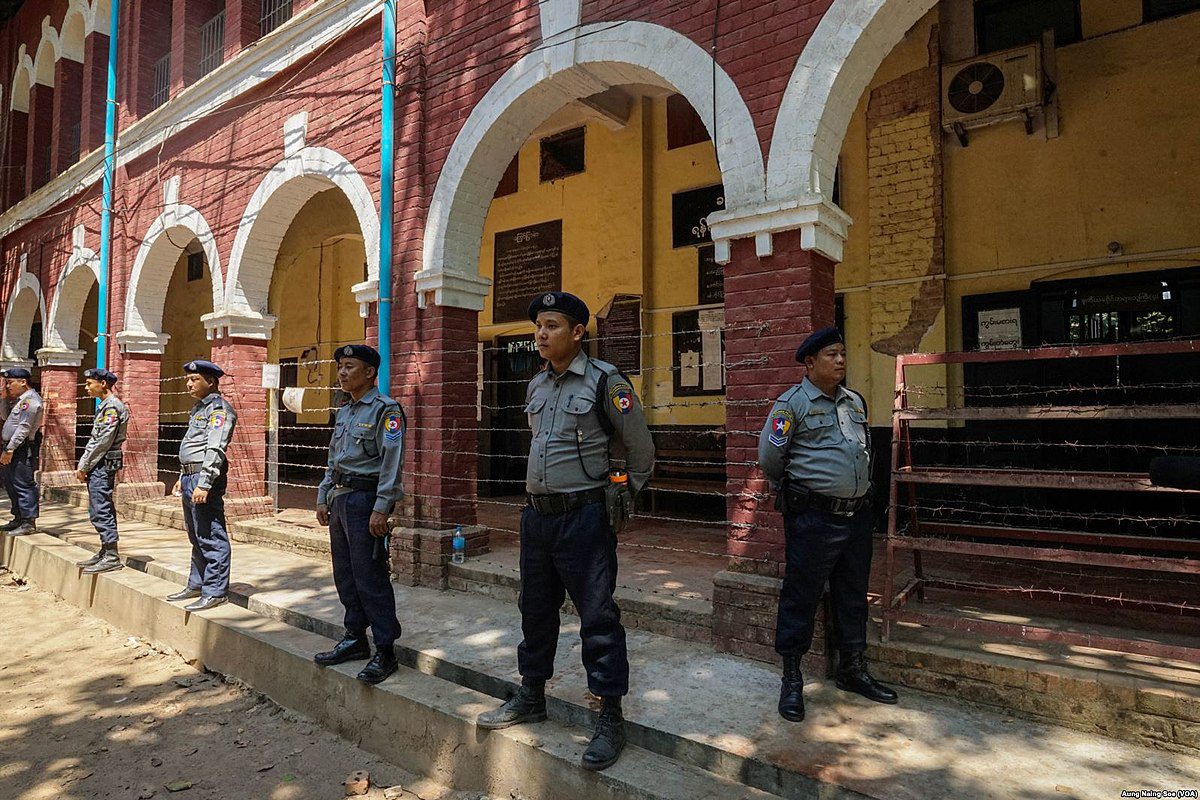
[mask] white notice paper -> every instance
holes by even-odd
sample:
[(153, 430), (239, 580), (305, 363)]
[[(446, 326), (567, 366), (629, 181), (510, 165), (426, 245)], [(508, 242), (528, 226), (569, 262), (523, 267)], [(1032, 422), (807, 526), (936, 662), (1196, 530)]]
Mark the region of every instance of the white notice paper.
[(286, 409), (293, 413), (298, 414), (303, 413), (303, 404), (304, 388), (290, 387), (283, 390), (282, 401)]
[(680, 386), (690, 388), (700, 386), (700, 353), (693, 350), (680, 352), (681, 375), (680, 373)]
[(724, 314), (723, 309), (700, 310), (698, 317), (698, 326), (701, 331), (703, 374), (702, 389), (707, 390), (720, 390), (724, 385), (724, 369), (721, 342), (721, 334), (724, 324)]
[(269, 389), (278, 389), (280, 386), (280, 364), (264, 364), (262, 368), (262, 388)]

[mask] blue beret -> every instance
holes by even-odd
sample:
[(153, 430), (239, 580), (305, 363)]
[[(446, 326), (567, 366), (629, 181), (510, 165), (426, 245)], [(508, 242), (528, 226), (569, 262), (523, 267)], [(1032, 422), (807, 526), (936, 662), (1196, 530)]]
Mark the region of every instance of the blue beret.
[(213, 362), (206, 360), (195, 360), (186, 363), (183, 368), (185, 373), (192, 374), (201, 374), (207, 377), (219, 378), (225, 375), (224, 371)]
[(381, 357), (377, 350), (370, 346), (362, 344), (356, 344), (340, 347), (335, 352), (335, 360), (339, 360), (343, 358), (350, 357), (355, 358), (377, 369), (378, 369), (381, 363)]
[(99, 380), (109, 384), (115, 384), (118, 379), (116, 375), (106, 369), (100, 368), (90, 368), (84, 371), (84, 377)]
[(536, 322), (539, 313), (545, 311), (552, 311), (561, 313), (571, 318), (580, 324), (587, 326), (590, 319), (590, 312), (585, 303), (575, 295), (564, 292), (550, 292), (537, 296), (531, 303), (529, 309), (529, 317), (532, 322)]
[(13, 379), (21, 379), (30, 380), (32, 376), (29, 370), (22, 367), (16, 367), (3, 370), (2, 375), (4, 378)]
[(844, 343), (844, 338), (841, 331), (837, 327), (829, 326), (815, 331), (804, 340), (796, 351), (796, 361), (802, 363), (807, 356), (814, 355), (827, 346), (838, 343)]

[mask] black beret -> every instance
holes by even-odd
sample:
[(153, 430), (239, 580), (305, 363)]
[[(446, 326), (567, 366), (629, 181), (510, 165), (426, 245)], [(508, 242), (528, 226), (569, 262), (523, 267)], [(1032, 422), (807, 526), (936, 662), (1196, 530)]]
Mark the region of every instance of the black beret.
[(347, 357), (355, 358), (378, 370), (381, 363), (381, 357), (376, 349), (371, 346), (360, 344), (342, 346), (335, 351), (335, 361)]
[(84, 371), (84, 377), (98, 380), (110, 384), (115, 384), (118, 379), (116, 375), (106, 369), (100, 368), (90, 368)]
[(32, 376), (29, 370), (22, 367), (14, 367), (2, 371), (2, 375), (4, 378), (13, 379), (21, 379), (30, 380)]
[(807, 356), (814, 355), (827, 346), (838, 343), (844, 343), (844, 338), (841, 331), (837, 327), (829, 326), (815, 331), (804, 340), (796, 351), (796, 361), (802, 363)]
[(219, 378), (225, 375), (224, 371), (213, 362), (206, 360), (195, 360), (189, 362), (184, 365), (184, 372), (190, 374), (201, 374), (207, 377)]
[(564, 292), (549, 292), (538, 296), (531, 303), (529, 309), (529, 317), (532, 322), (536, 322), (539, 313), (545, 311), (560, 312), (586, 327), (590, 319), (590, 312), (585, 303), (575, 295)]

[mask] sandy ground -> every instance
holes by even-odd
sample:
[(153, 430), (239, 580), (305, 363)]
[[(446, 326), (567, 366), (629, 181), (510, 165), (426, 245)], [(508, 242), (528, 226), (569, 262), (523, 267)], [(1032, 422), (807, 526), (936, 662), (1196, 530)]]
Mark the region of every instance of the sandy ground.
[(367, 800), (488, 800), (475, 792), (456, 792), (410, 774), (367, 753), (245, 687), (193, 669), (178, 654), (130, 636), (43, 591), (21, 583), (0, 566), (0, 798), (7, 800), (78, 800), (94, 798), (208, 800), (321, 800), (346, 796), (343, 783), (354, 771), (367, 770), (372, 784)]

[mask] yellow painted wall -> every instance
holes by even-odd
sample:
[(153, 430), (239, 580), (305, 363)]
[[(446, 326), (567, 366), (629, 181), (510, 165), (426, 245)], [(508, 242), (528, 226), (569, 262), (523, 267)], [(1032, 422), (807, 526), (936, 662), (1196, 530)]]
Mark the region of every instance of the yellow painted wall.
[[(365, 252), (361, 233), (352, 207), (341, 190), (331, 189), (317, 194), (304, 205), (290, 226), (280, 246), (269, 294), (269, 310), (278, 318), (268, 350), (269, 361), (276, 362), (283, 358), (330, 360), (339, 345), (363, 342), (365, 327), (350, 287), (365, 280)], [(302, 363), (298, 370), (298, 385), (307, 388), (304, 401), (305, 413), (299, 416), (298, 422), (321, 424), (328, 422), (332, 393), (326, 388), (335, 384), (335, 369), (331, 363), (305, 367)]]
[(187, 255), (185, 250), (176, 262), (164, 301), (163, 331), (170, 336), (161, 361), (161, 378), (166, 379), (160, 386), (160, 414), (165, 423), (182, 423), (194, 400), (187, 393), (182, 370), (184, 364), (193, 359), (210, 357), (211, 349), (200, 316), (212, 312), (212, 278), (206, 262), (202, 279), (188, 282), (187, 277)]
[[(711, 142), (666, 150), (666, 97), (642, 95), (634, 104), (628, 125), (616, 131), (597, 123), (586, 123), (584, 173), (553, 182), (539, 183), (540, 132), (519, 150), (519, 192), (493, 200), (485, 225), (480, 258), (480, 274), (492, 277), (495, 233), (556, 219), (563, 219), (563, 290), (579, 295), (595, 314), (617, 293), (643, 295), (643, 331), (642, 374), (633, 380), (653, 424), (722, 424), (724, 419), (723, 407), (711, 403), (720, 396), (675, 399), (672, 395), (671, 312), (697, 306), (697, 256), (695, 248), (671, 248), (671, 195), (721, 182)], [(493, 325), (490, 296), (480, 318), (480, 341), (490, 343), (496, 336), (530, 334), (534, 327), (526, 321)], [(584, 119), (568, 109), (553, 117), (547, 127), (554, 131), (582, 125)], [(588, 334), (597, 332), (593, 319)]]

